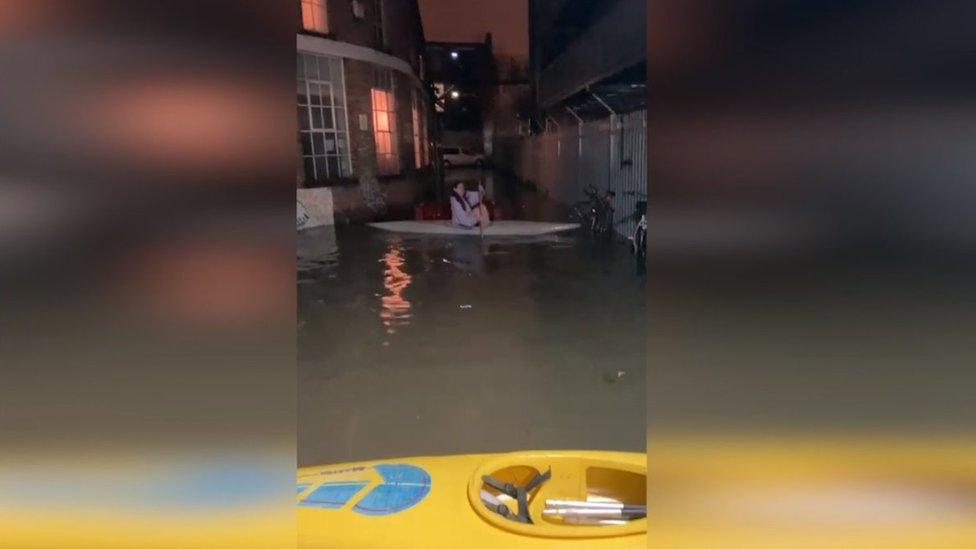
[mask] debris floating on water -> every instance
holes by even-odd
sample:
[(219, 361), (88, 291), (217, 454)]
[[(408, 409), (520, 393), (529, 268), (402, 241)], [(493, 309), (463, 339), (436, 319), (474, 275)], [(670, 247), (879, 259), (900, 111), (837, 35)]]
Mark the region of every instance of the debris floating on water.
[(471, 309), (472, 307), (472, 305), (468, 304), (463, 304), (458, 306), (461, 309)]
[(606, 382), (611, 384), (616, 382), (626, 375), (626, 371), (617, 371), (615, 372), (610, 372), (606, 373), (603, 377)]

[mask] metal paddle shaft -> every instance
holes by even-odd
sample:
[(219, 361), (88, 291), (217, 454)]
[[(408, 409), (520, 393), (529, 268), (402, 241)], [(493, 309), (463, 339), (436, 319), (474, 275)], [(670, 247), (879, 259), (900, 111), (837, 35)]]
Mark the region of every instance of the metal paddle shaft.
[(479, 202), (478, 206), (482, 213), (482, 218), (479, 222), (479, 233), (481, 238), (485, 237), (484, 236), (484, 218), (487, 213), (487, 209), (484, 205), (484, 197), (483, 186), (479, 183), (478, 189), (479, 197)]
[(586, 501), (553, 499), (546, 499), (546, 506), (550, 508), (561, 509), (603, 509), (624, 510), (632, 512), (646, 512), (646, 505), (633, 504), (629, 504), (613, 501)]
[(620, 519), (629, 520), (646, 516), (646, 505), (626, 504), (621, 502), (585, 501), (548, 499), (543, 514), (547, 516), (557, 516), (566, 519), (591, 519), (595, 520), (606, 519)]

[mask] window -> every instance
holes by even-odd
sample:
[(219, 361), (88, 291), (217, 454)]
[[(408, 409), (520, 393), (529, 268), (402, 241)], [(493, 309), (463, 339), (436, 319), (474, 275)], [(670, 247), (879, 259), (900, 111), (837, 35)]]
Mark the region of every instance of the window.
[(328, 25), (326, 4), (326, 0), (301, 0), (301, 5), (302, 27), (306, 30), (324, 34), (328, 32)]
[(345, 103), (342, 59), (335, 57), (299, 53), (297, 89), (298, 101), (298, 132), (304, 174), (307, 181), (319, 181), (339, 177), (347, 177), (352, 175)]
[(375, 85), (371, 91), (373, 118), (373, 127), (376, 150), (378, 174), (389, 175), (398, 174), (400, 170), (398, 151), (395, 96), (392, 71), (387, 69), (377, 69), (375, 75)]
[(443, 112), (445, 111), (444, 107), (445, 95), (447, 92), (447, 88), (445, 84), (441, 82), (435, 82), (433, 85), (435, 97), (436, 98), (435, 105), (435, 110), (438, 112)]
[(427, 141), (426, 112), (422, 98), (416, 87), (412, 91), (412, 115), (415, 168), (420, 168), (427, 164), (428, 153), (427, 150)]
[(352, 7), (353, 17), (358, 20), (361, 20), (365, 18), (365, 9), (363, 4), (361, 0), (352, 0)]

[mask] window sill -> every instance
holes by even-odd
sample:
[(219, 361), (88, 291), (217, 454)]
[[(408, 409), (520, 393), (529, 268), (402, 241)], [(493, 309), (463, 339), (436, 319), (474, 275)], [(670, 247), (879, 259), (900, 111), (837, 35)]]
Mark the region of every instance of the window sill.
[(358, 179), (354, 177), (337, 177), (335, 178), (330, 178), (321, 180), (309, 181), (307, 180), (304, 184), (304, 188), (340, 187), (358, 185)]
[(298, 28), (298, 33), (305, 35), (322, 38), (333, 40), (335, 39), (335, 35), (330, 32), (324, 33), (312, 30), (302, 28)]

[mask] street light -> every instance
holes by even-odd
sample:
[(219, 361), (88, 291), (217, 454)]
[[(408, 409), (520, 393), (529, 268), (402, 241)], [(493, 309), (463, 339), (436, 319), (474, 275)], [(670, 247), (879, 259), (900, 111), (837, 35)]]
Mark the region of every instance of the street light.
[(455, 90), (456, 91), (451, 91), (450, 95), (452, 99), (457, 99), (460, 97), (460, 93), (459, 92)]
[(453, 60), (457, 60), (459, 57), (459, 53), (456, 51), (451, 51), (450, 54), (451, 59)]

